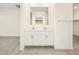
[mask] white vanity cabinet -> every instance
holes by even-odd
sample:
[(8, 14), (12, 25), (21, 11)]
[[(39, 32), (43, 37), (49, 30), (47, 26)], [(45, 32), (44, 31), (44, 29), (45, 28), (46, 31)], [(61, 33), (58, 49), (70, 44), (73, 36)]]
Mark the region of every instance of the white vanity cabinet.
[(39, 32), (35, 31), (37, 32), (29, 31), (31, 32), (25, 32), (24, 42), (26, 46), (53, 46), (54, 44), (54, 32), (45, 32), (43, 31)]
[(20, 21), (20, 50), (23, 50), (25, 46), (54, 46), (55, 49), (73, 49), (73, 41), (72, 37), (73, 31), (73, 4), (71, 3), (58, 3), (56, 4), (21, 4), (20, 13), (20, 18), (21, 16)]
[(55, 40), (54, 35), (54, 7), (52, 3), (52, 5), (46, 4), (21, 4), (20, 13), (21, 18), (20, 19), (20, 50), (23, 50), (25, 46), (54, 46), (54, 38)]

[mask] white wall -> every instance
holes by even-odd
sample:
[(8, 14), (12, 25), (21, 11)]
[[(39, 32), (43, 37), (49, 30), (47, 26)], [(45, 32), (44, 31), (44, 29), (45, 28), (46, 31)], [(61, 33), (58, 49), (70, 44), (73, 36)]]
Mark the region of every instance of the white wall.
[(19, 36), (20, 34), (18, 33), (20, 33), (19, 29), (20, 23), (19, 25), (20, 17), (20, 12), (19, 8), (16, 8), (12, 7), (14, 8), (6, 7), (0, 7), (0, 36)]

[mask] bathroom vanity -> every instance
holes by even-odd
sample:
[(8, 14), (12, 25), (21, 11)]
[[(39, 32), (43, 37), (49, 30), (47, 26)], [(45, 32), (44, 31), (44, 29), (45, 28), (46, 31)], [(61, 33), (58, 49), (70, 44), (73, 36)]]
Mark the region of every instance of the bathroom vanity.
[(36, 4), (26, 4), (24, 3), (20, 5), (20, 50), (23, 50), (25, 46), (51, 46), (55, 48), (53, 49), (73, 49), (73, 36), (72, 38), (73, 32), (73, 4), (71, 3), (65, 3), (49, 4), (40, 4), (42, 3), (38, 4), (40, 3)]
[(54, 14), (55, 16), (54, 11), (54, 4), (48, 5), (50, 4), (21, 4), (20, 13), (21, 11), (20, 16), (21, 16), (20, 20), (21, 18), (20, 23), (21, 23), (20, 28), (20, 50), (24, 49), (25, 46), (54, 46), (54, 38), (55, 40), (54, 36), (55, 38), (54, 33), (54, 22), (55, 24), (54, 19)]

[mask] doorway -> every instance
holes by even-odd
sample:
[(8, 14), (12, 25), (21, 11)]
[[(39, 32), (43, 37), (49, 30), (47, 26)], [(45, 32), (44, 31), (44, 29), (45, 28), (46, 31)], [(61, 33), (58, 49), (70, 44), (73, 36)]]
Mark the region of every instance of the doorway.
[(74, 17), (73, 24), (73, 43), (74, 49), (75, 49), (79, 50), (79, 3), (75, 3), (74, 6), (73, 10), (74, 8), (74, 14), (73, 12), (74, 16), (73, 19)]

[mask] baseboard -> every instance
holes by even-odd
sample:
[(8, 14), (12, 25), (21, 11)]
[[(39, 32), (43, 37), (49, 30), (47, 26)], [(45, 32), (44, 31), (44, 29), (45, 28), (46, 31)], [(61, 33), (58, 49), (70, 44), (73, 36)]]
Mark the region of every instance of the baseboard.
[(20, 36), (0, 36), (0, 38), (12, 38), (13, 37), (20, 38)]
[(65, 51), (73, 51), (75, 49), (56, 49), (54, 50)]
[(74, 50), (74, 48), (69, 48), (71, 49), (67, 48), (69, 49), (65, 48), (63, 49), (54, 49), (57, 50), (69, 50), (67, 51), (72, 50)]

